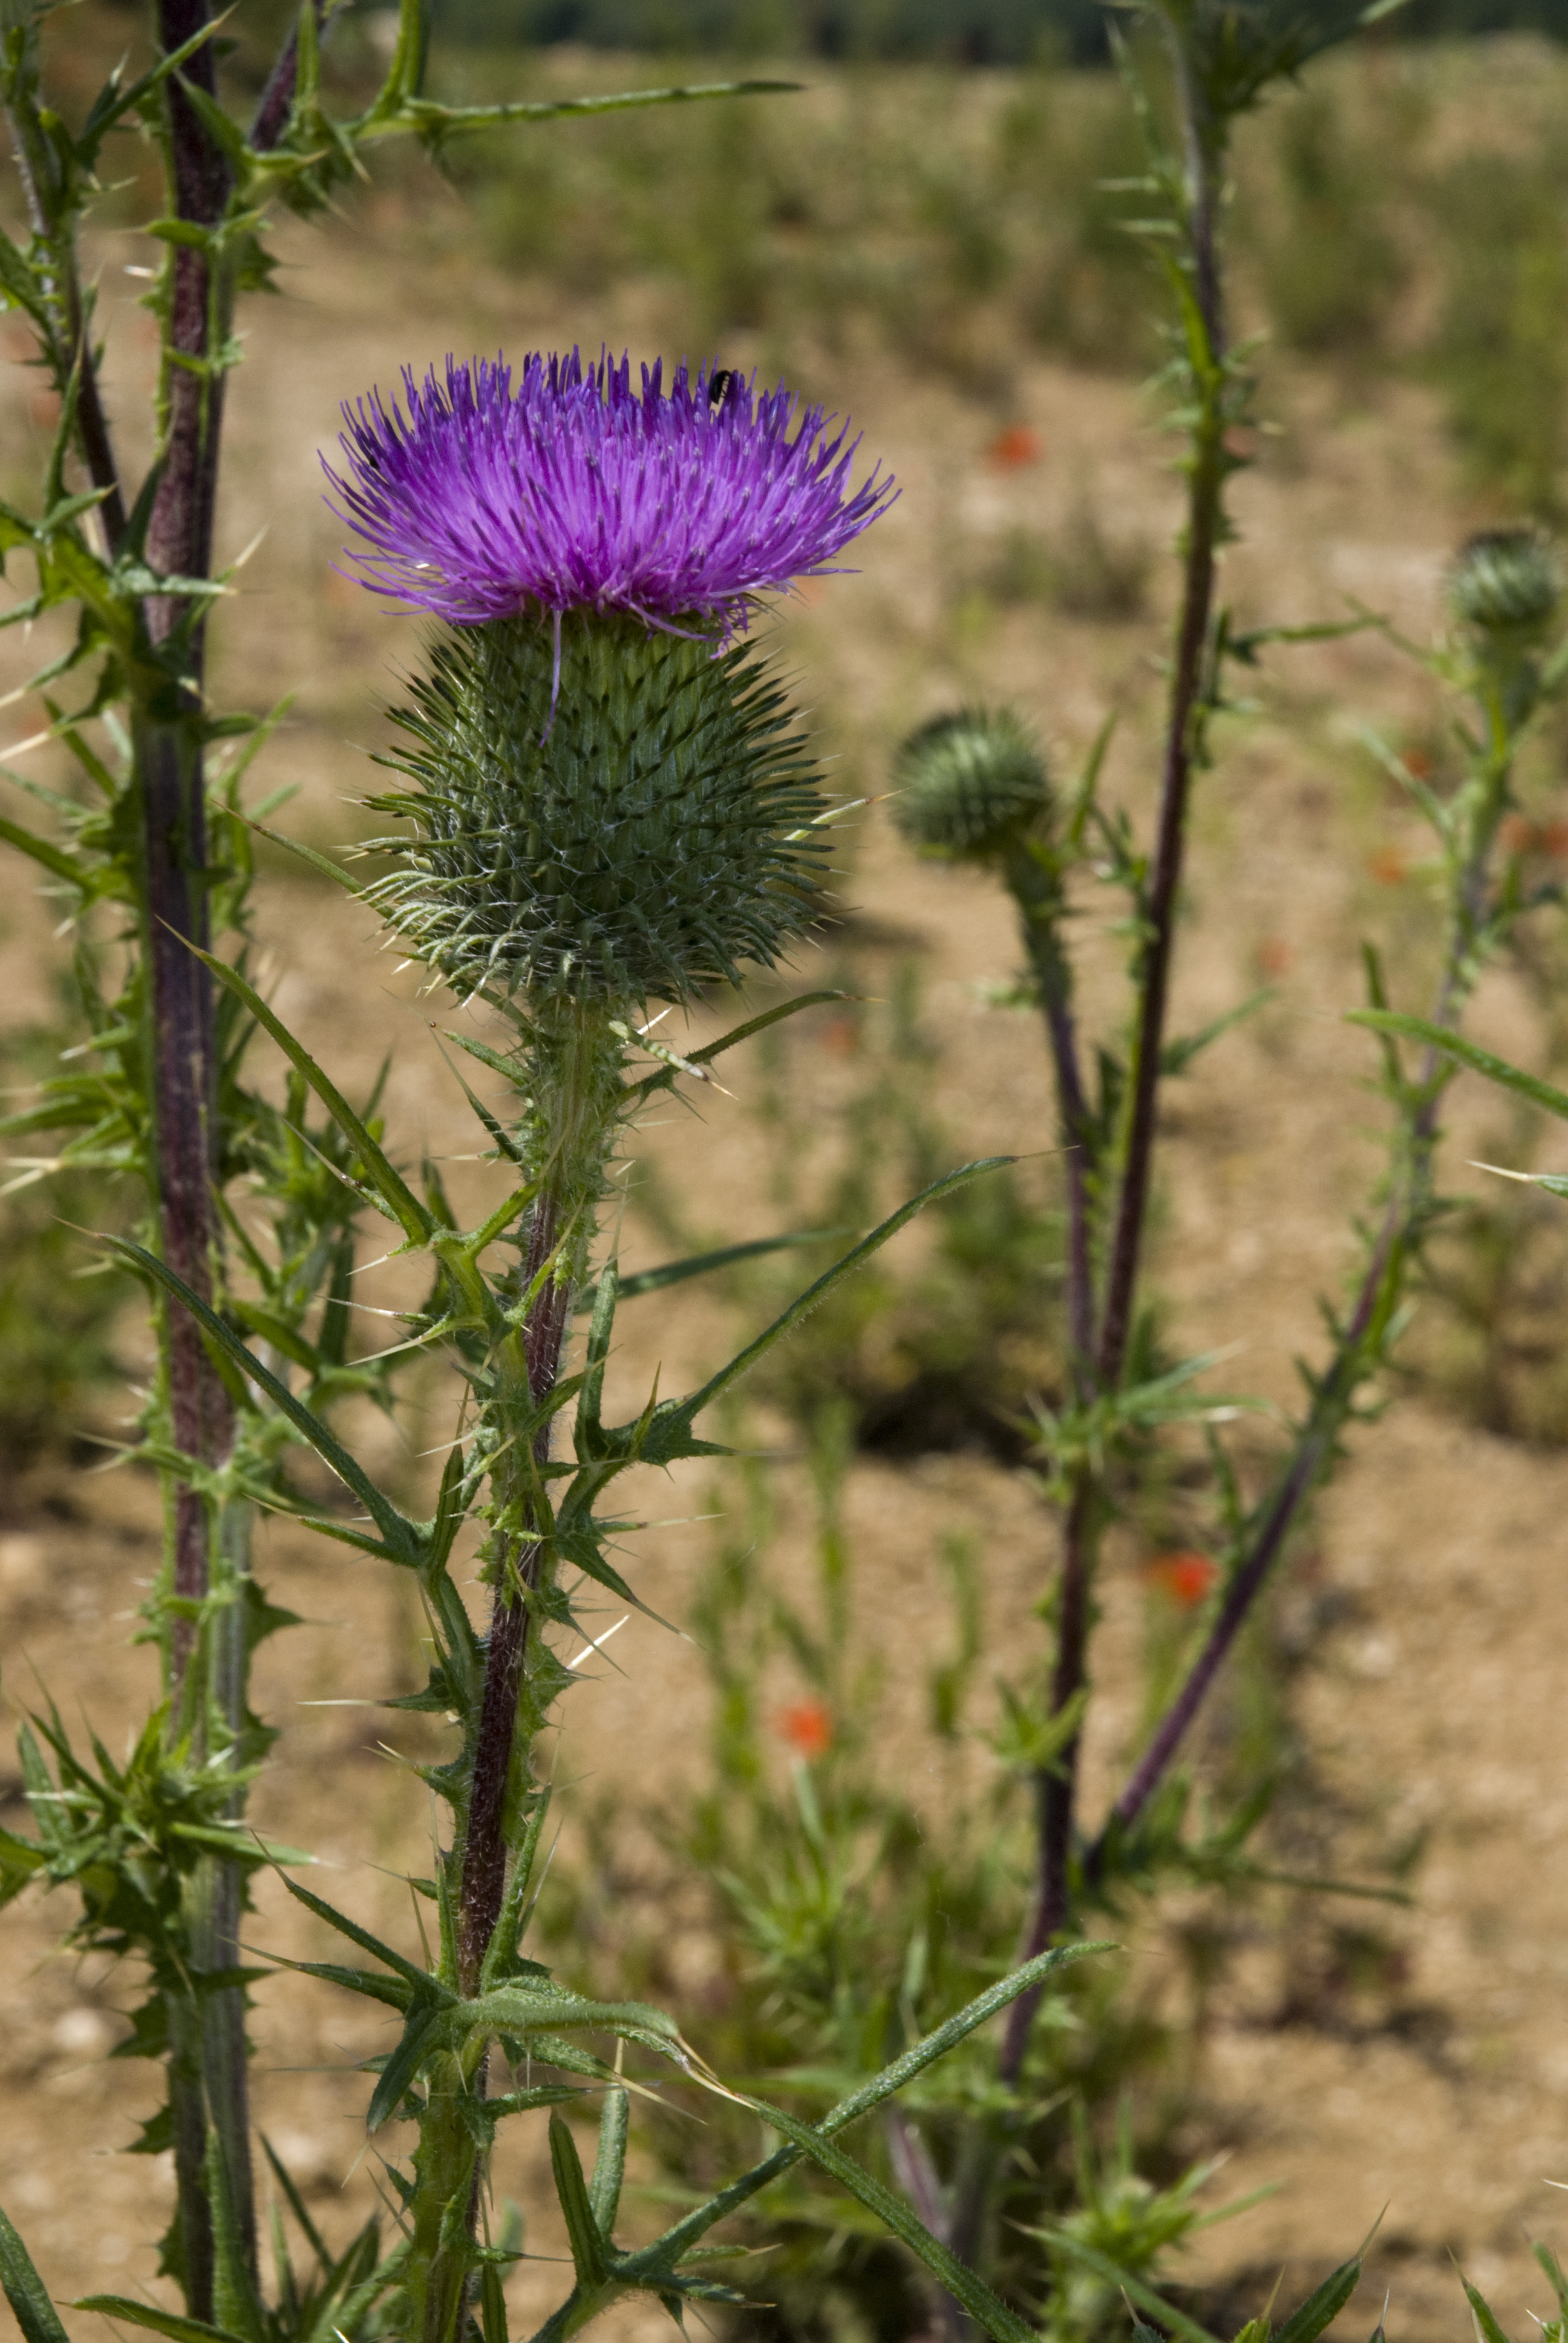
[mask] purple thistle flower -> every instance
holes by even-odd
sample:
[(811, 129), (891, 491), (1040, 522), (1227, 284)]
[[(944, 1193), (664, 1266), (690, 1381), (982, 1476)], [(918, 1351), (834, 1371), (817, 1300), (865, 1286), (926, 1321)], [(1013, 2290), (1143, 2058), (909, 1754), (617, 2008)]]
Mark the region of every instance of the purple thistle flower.
[(462, 627), (484, 623), (536, 604), (557, 616), (575, 608), (628, 610), (660, 627), (682, 614), (714, 614), (729, 632), (745, 627), (747, 597), (816, 573), (888, 508), (895, 487), (874, 473), (850, 494), (849, 473), (859, 443), (826, 437), (824, 410), (704, 366), (691, 381), (683, 362), (666, 394), (660, 361), (633, 391), (628, 357), (584, 367), (578, 350), (568, 357), (529, 355), (514, 394), (510, 369), (498, 360), (459, 367), (448, 357), (444, 386), (432, 369), (420, 388), (405, 368), (406, 414), (377, 395), (344, 407), (346, 476), (322, 461), (342, 504), (332, 507), (361, 542), (354, 555), (370, 588)]

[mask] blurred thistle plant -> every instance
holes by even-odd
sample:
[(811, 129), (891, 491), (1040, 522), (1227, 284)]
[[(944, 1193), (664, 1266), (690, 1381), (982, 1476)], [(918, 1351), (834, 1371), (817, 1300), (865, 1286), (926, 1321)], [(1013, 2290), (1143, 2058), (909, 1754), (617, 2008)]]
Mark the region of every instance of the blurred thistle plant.
[[(985, 708), (938, 718), (911, 737), (895, 759), (894, 820), (920, 850), (990, 866), (1012, 895), (1020, 926), (1052, 1069), (1068, 1212), (1068, 1388), (1060, 1406), (1038, 1409), (1038, 1447), (1060, 1520), (1061, 1554), (1046, 1607), (1054, 1645), (1037, 1699), (1036, 1876), (1023, 1956), (1076, 1933), (1089, 1906), (1152, 1885), (1163, 1871), (1204, 1871), (1213, 1851), (1182, 1835), (1187, 1794), (1173, 1766), (1217, 1674), (1397, 1336), (1409, 1274), (1438, 1206), (1432, 1179), (1442, 1081), (1432, 1051), (1412, 1070), (1385, 1041), (1384, 1088), (1392, 1111), (1390, 1161), (1349, 1303), (1330, 1312), (1332, 1356), (1306, 1375), (1307, 1401), (1288, 1445), (1250, 1488), (1219, 1427), (1246, 1402), (1197, 1391), (1206, 1360), (1160, 1357), (1141, 1291), (1161, 1087), (1265, 994), (1191, 1037), (1169, 1034), (1167, 1009), (1193, 782), (1208, 764), (1237, 669), (1255, 668), (1268, 645), (1346, 631), (1339, 627), (1241, 630), (1218, 598), (1218, 556), (1231, 532), (1226, 485), (1243, 465), (1255, 387), (1246, 351), (1231, 348), (1226, 329), (1222, 212), (1230, 127), (1277, 79), (1382, 8), (1280, 5), (1269, 0), (1151, 0), (1131, 13), (1163, 30), (1171, 64), (1178, 135), (1168, 140), (1160, 107), (1122, 56), (1149, 146), (1150, 250), (1172, 295), (1171, 359), (1165, 377), (1186, 441), (1187, 506), (1155, 838), (1149, 851), (1101, 790), (1109, 727), (1070, 787), (1024, 783), (1018, 720)], [(1420, 658), (1460, 702), (1468, 771), (1454, 793), (1441, 799), (1380, 748), (1436, 834), (1442, 866), (1442, 970), (1432, 1031), (1452, 1031), (1483, 966), (1533, 903), (1505, 831), (1520, 739), (1563, 684), (1567, 657), (1550, 639), (1563, 589), (1554, 550), (1534, 532), (1497, 532), (1463, 549), (1449, 584), (1454, 633)], [(1200, 1541), (1220, 1563), (1168, 1699), (1097, 1832), (1084, 1829), (1077, 1785), (1101, 1540), (1171, 1425), (1200, 1426), (1208, 1443), (1214, 1523)], [(1091, 1090), (1074, 994), (1071, 918), (1083, 878), (1125, 897), (1128, 1009), (1122, 1035), (1095, 1038)], [(985, 2119), (932, 2188), (943, 2235), (984, 2268), (1010, 2158), (1023, 2149), (1022, 2104)], [(1003, 2037), (998, 2080), (1015, 2091), (1023, 2072), (1033, 2006), (1026, 1995), (1013, 2006)], [(1245, 1870), (1242, 1843), (1266, 1802), (1251, 1801), (1227, 1860)], [(1386, 1007), (1382, 968), (1367, 953), (1374, 1017)]]

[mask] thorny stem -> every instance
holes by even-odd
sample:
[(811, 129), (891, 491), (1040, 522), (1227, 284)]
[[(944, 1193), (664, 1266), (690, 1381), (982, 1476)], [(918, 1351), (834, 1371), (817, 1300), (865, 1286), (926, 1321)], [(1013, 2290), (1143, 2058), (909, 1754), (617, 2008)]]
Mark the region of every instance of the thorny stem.
[(1094, 1133), (1081, 1081), (1072, 996), (1072, 971), (1060, 937), (1061, 887), (1059, 874), (1040, 860), (1029, 843), (1021, 841), (1008, 852), (1004, 875), (1019, 910), (1025, 942), (1039, 989), (1054, 1072), (1068, 1200), (1068, 1317), (1073, 1381), (1081, 1398), (1088, 1398), (1092, 1369), (1094, 1307), (1089, 1184), (1095, 1166)]
[[(204, 621), (196, 617), (167, 703), (142, 709), (134, 731), (141, 825), (143, 926), (161, 1251), (169, 1265), (202, 1299), (211, 1301), (222, 1246), (216, 1199), (216, 1084), (212, 981), (194, 950), (209, 943), (203, 727)], [(164, 356), (162, 465), (148, 521), (145, 553), (154, 572), (200, 578), (211, 575), (228, 303), (206, 250), (177, 244), (170, 257)], [(171, 2086), (187, 2298), (193, 2317), (212, 2320), (216, 2237), (206, 2169), (206, 2129), (216, 2133), (243, 2258), (254, 2276), (256, 2243), (242, 1995), (225, 1990), (173, 2029), (196, 2036), (190, 2053), (173, 2061)], [(211, 1595), (213, 1509), (207, 1498), (184, 1481), (174, 1489), (172, 1593), (182, 1607), (171, 1622), (167, 1664), (177, 1706), (199, 1739), (206, 1703), (221, 1701), (231, 1736), (244, 1725), (244, 1671), (207, 1665), (186, 1693), (199, 1630), (188, 1610)], [(216, 65), (210, 42), (197, 49), (166, 87), (168, 166), (175, 215), (206, 229), (222, 223), (233, 187), (227, 158), (202, 123), (186, 85), (216, 102)], [(235, 1438), (232, 1403), (192, 1317), (166, 1312), (165, 1347), (173, 1444), (210, 1469), (226, 1463)], [(199, 1971), (236, 1966), (241, 1886), (236, 1867), (216, 1859), (200, 1866), (189, 1896), (190, 1955)], [(210, 20), (207, 0), (157, 0), (157, 33), (165, 54), (185, 44)], [(144, 613), (151, 644), (172, 649), (183, 606), (173, 597), (152, 595)]]
[[(1412, 1246), (1428, 1208), (1441, 1090), (1439, 1053), (1429, 1048), (1409, 1097), (1405, 1161), (1397, 1192), (1391, 1199), (1330, 1366), (1316, 1388), (1309, 1415), (1251, 1546), (1233, 1575), (1205, 1642), (1085, 1857), (1085, 1877), (1092, 1885), (1102, 1874), (1111, 1838), (1132, 1829), (1164, 1776), (1329, 1458), (1360, 1386), (1377, 1363), (1378, 1338), (1396, 1309)], [(1488, 805), (1455, 886), (1452, 929), (1432, 1021), (1448, 1031), (1456, 1031), (1477, 972), (1477, 948), (1485, 920), (1488, 863), (1513, 760), (1506, 746), (1487, 775)]]
[[(1070, 1919), (1071, 1854), (1081, 1736), (1077, 1732), (1036, 1778), (1038, 1821), (1035, 1904), (1019, 1958), (1021, 1965), (1046, 1949)], [(1085, 1680), (1091, 1582), (1100, 1496), (1093, 1474), (1085, 1467), (1079, 1472), (1064, 1523), (1062, 1564), (1057, 1594), (1056, 1656), (1050, 1692), (1050, 1715), (1058, 1717), (1080, 1694)], [(999, 2078), (1010, 2089), (1021, 2075), (1032, 2019), (1040, 1996), (1038, 1992), (1020, 1995), (1010, 2007), (998, 2061)]]
[(52, 176), (52, 159), (37, 131), (36, 120), (30, 107), (14, 106), (6, 107), (15, 167), (23, 188), (30, 227), (49, 257), (39, 277), (54, 320), (49, 357), (52, 369), (63, 387), (74, 372), (77, 377), (75, 418), (78, 440), (92, 486), (104, 492), (99, 512), (108, 554), (114, 557), (124, 533), (126, 516), (117, 467), (87, 327), (87, 317), (68, 228), (56, 219), (45, 194)]
[[(297, 86), (298, 55), (298, 24), (292, 25), (267, 78), (250, 127), (249, 145), (258, 153), (268, 152), (277, 145), (288, 123)], [(326, 26), (328, 0), (317, 0), (314, 12), (318, 33)]]
[[(1191, 784), (1207, 704), (1216, 557), (1223, 519), (1224, 337), (1216, 235), (1221, 144), (1177, 44), (1177, 63), (1188, 141), (1187, 241), (1201, 339), (1191, 354), (1199, 401), (1190, 465), (1182, 590), (1170, 697), (1153, 869), (1142, 904), (1143, 939), (1137, 971), (1138, 1011), (1122, 1166), (1098, 1342), (1089, 1328), (1083, 1355), (1093, 1354), (1092, 1381), (1101, 1392), (1114, 1392), (1124, 1370), (1148, 1209), (1160, 1079)], [(1050, 1690), (1050, 1715), (1060, 1716), (1085, 1685), (1098, 1495), (1094, 1474), (1081, 1467), (1068, 1503), (1056, 1603), (1056, 1657)], [(1069, 1921), (1079, 1739), (1076, 1735), (1036, 1780), (1039, 1817), (1035, 1899), (1020, 1959), (1041, 1951)], [(1060, 1000), (1053, 1019), (1050, 991), (1044, 987), (1062, 1122), (1087, 1130), (1081, 1091)], [(1040, 1994), (1020, 1996), (1010, 2010), (998, 2064), (1002, 2081), (1017, 2083)], [(1074, 1172), (1069, 1169), (1070, 1213)]]
[[(497, 1557), (498, 1574), (464, 1830), (457, 1924), (457, 1987), (466, 1997), (475, 1996), (502, 1907), (510, 1851), (507, 1829), (508, 1794), (514, 1771), (519, 1704), (530, 1630), (529, 1595), (538, 1587), (545, 1547), (540, 1536), (525, 1534)], [(464, 2114), (464, 2098), (484, 2096), (487, 2052), (447, 2057), (431, 2086), (416, 2156), (416, 2188), (409, 2206), (409, 2343), (450, 2343), (461, 2326), (485, 2161)], [(522, 1362), (528, 1390), (514, 1396), (537, 1415), (554, 1391), (569, 1313), (571, 1276), (548, 1277), (531, 1304), (522, 1340)], [(520, 1274), (526, 1292), (556, 1253), (563, 1221), (559, 1200), (547, 1192), (536, 1200)], [(531, 1440), (531, 1463), (536, 1469), (548, 1462), (551, 1418), (547, 1413)], [(467, 2214), (454, 2231), (454, 2207)]]
[(1194, 291), (1202, 324), (1199, 416), (1195, 424), (1185, 534), (1183, 588), (1169, 708), (1154, 865), (1143, 910), (1146, 940), (1139, 972), (1140, 1004), (1123, 1169), (1100, 1337), (1098, 1365), (1101, 1387), (1113, 1390), (1123, 1370), (1147, 1213), (1162, 1051), (1191, 782), (1203, 716), (1216, 564), (1227, 466), (1223, 445), (1223, 327), (1216, 247), (1217, 155), (1215, 140), (1179, 49), (1177, 55), (1189, 140), (1189, 233)]
[[(472, 1995), (503, 1903), (508, 1847), (503, 1825), (530, 1617), (524, 1593), (537, 1586), (541, 1548), (538, 1539), (521, 1541), (497, 1584), (466, 1829), (458, 1920), (459, 1990)], [(541, 1290), (529, 1315), (524, 1346), (530, 1402), (537, 1410), (548, 1400), (557, 1381), (570, 1303), (570, 1282), (549, 1280)], [(541, 1197), (534, 1210), (522, 1277), (529, 1286), (556, 1249), (559, 1232), (558, 1212), (548, 1198)], [(533, 1461), (541, 1465), (548, 1460), (551, 1422), (548, 1417), (533, 1437)]]

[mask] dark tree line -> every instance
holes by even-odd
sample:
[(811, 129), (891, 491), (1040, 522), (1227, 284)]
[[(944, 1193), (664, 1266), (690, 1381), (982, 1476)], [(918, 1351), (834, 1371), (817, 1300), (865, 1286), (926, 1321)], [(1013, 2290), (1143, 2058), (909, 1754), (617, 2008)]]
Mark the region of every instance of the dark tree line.
[[(1021, 65), (1042, 54), (1081, 65), (1105, 60), (1105, 12), (1098, 0), (437, 0), (437, 18), (450, 37), (506, 43), (582, 42), (596, 46), (648, 49), (731, 49), (811, 54), (829, 57), (942, 58), (975, 65)], [(1422, 36), (1533, 28), (1568, 41), (1568, 0), (1411, 0), (1388, 35)]]

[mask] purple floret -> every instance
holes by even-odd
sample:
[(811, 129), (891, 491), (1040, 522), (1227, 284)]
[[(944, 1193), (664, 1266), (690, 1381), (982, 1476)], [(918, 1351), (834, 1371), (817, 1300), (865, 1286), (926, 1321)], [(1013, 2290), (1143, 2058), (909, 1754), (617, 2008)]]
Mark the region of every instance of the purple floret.
[(406, 413), (374, 394), (345, 409), (345, 474), (324, 466), (341, 502), (333, 507), (361, 543), (353, 554), (369, 588), (458, 625), (483, 623), (534, 604), (557, 614), (576, 608), (630, 610), (658, 623), (689, 612), (719, 615), (728, 629), (745, 623), (745, 597), (816, 573), (886, 509), (895, 488), (875, 472), (850, 494), (849, 473), (859, 443), (826, 437), (824, 410), (703, 367), (692, 381), (683, 362), (666, 393), (658, 363), (633, 391), (628, 358), (585, 367), (577, 350), (568, 357), (529, 355), (514, 393), (510, 368), (500, 362), (447, 363), (444, 385), (432, 368), (421, 388), (405, 368)]

